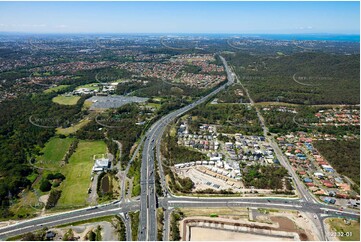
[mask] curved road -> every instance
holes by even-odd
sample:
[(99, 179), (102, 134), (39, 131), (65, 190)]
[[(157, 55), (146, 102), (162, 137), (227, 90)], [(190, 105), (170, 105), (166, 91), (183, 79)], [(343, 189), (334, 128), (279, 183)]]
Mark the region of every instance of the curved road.
[[(18, 222), (14, 224), (0, 228), (0, 239), (3, 240), (7, 238), (48, 227), (80, 221), (92, 218), (140, 210), (139, 240), (157, 240), (156, 214), (157, 200), (155, 192), (155, 147), (159, 145), (160, 140), (165, 127), (176, 118), (182, 115), (196, 106), (202, 103), (234, 82), (234, 76), (231, 72), (225, 60), (221, 57), (227, 72), (228, 82), (215, 90), (206, 96), (187, 106), (173, 112), (163, 117), (155, 123), (151, 127), (146, 134), (142, 154), (141, 181), (141, 196), (140, 201), (130, 201), (120, 200), (107, 204), (95, 207), (91, 207), (57, 214), (49, 215), (28, 220)], [(357, 219), (360, 217), (360, 212), (350, 209), (340, 212), (335, 207), (315, 202), (313, 197), (309, 193), (301, 184), (297, 184), (298, 177), (294, 177), (297, 188), (301, 190), (301, 199), (273, 198), (210, 198), (180, 197), (170, 196), (172, 197), (159, 198), (159, 206), (166, 209), (166, 214), (174, 208), (181, 207), (248, 207), (271, 208), (293, 210), (301, 211), (316, 215), (318, 219), (314, 218), (322, 224), (321, 231), (322, 229), (321, 239), (327, 239), (324, 235), (325, 233), (322, 221), (328, 217), (338, 217), (342, 216)], [(165, 238), (168, 234), (168, 228), (165, 228)], [(164, 183), (164, 178), (161, 171), (161, 179)], [(289, 164), (285, 160), (284, 162), (287, 168)], [(265, 127), (264, 132), (268, 131)], [(159, 166), (161, 170), (160, 162)]]
[(195, 102), (168, 114), (153, 124), (146, 134), (142, 154), (141, 181), (141, 209), (140, 213), (139, 240), (149, 240), (153, 241), (157, 240), (157, 224), (156, 211), (157, 205), (156, 201), (155, 180), (155, 150), (156, 144), (161, 138), (165, 127), (171, 122), (177, 118), (195, 107), (203, 103), (211, 97), (215, 95), (234, 82), (234, 76), (231, 72), (224, 58), (220, 56), (221, 59), (226, 69), (228, 82)]

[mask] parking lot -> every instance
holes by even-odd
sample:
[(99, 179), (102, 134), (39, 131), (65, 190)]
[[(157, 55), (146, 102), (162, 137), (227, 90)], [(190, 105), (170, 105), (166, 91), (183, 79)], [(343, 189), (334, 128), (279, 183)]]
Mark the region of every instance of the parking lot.
[(126, 104), (135, 102), (140, 103), (144, 102), (148, 100), (148, 98), (144, 98), (132, 96), (131, 96), (112, 95), (114, 96), (92, 96), (91, 98), (87, 99), (87, 101), (91, 101), (92, 103), (90, 110), (100, 109), (117, 108), (122, 106)]

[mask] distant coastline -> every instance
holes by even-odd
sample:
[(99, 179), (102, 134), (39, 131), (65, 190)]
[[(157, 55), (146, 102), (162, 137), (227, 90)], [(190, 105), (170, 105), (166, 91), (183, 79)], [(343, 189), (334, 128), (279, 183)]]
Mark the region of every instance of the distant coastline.
[(356, 42), (360, 42), (360, 35), (352, 34), (260, 34), (258, 35), (244, 35), (244, 37), (252, 37), (265, 39), (276, 40), (301, 40), (320, 41), (335, 41)]
[(31, 35), (40, 36), (62, 36), (60, 35), (69, 36), (99, 36), (97, 37), (105, 36), (109, 37), (110, 36), (160, 36), (181, 37), (194, 36), (214, 38), (249, 38), (269, 40), (292, 41), (324, 41), (347, 42), (360, 42), (360, 34), (336, 34), (318, 33), (310, 34), (306, 33), (302, 34), (299, 33), (295, 34), (246, 34), (238, 33), (240, 34), (212, 33), (44, 33), (10, 32), (4, 32), (0, 31), (0, 36), (27, 36)]

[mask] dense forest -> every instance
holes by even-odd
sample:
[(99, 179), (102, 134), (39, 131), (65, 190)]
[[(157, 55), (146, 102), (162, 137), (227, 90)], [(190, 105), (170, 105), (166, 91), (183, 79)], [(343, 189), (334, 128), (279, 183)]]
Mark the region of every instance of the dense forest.
[(177, 139), (176, 137), (171, 135), (168, 127), (163, 137), (163, 140), (161, 148), (162, 155), (166, 158), (167, 162), (167, 165), (172, 165), (180, 163), (188, 162), (192, 161), (203, 160), (207, 158), (205, 154), (203, 154), (200, 152), (177, 144)]
[(261, 127), (259, 123), (255, 109), (245, 105), (239, 104), (219, 104), (215, 105), (211, 104), (204, 104), (191, 111), (189, 114), (194, 117), (188, 121), (191, 133), (198, 132), (198, 126), (204, 123), (218, 125), (217, 130), (218, 132), (229, 133), (237, 133), (248, 134), (252, 135), (257, 133), (261, 134)]
[(218, 100), (218, 102), (223, 103), (249, 103), (248, 97), (247, 97), (245, 92), (241, 85), (237, 83), (236, 83), (231, 86), (226, 87), (224, 91), (220, 92), (217, 96)]
[(284, 178), (288, 175), (287, 171), (284, 167), (280, 166), (269, 166), (253, 165), (255, 166), (246, 167), (244, 170), (243, 180), (246, 187), (254, 186), (255, 188), (264, 189), (282, 190), (284, 186), (283, 183)]
[[(86, 95), (81, 97), (77, 104), (72, 106), (55, 104), (52, 99), (58, 95), (72, 90), (77, 86), (90, 83), (98, 72), (104, 72), (103, 76), (108, 77), (117, 74), (124, 74), (113, 68), (108, 69), (79, 71), (71, 78), (63, 80), (60, 84), (64, 84), (71, 85), (66, 88), (55, 92), (47, 93), (43, 93), (44, 86), (32, 85), (32, 93), (28, 94), (25, 92), (16, 99), (4, 101), (0, 103), (0, 200), (0, 217), (7, 217), (12, 215), (8, 208), (11, 200), (17, 197), (18, 193), (24, 189), (31, 186), (31, 182), (26, 177), (33, 172), (33, 168), (28, 163), (40, 154), (41, 149), (50, 138), (55, 135), (55, 127), (61, 127), (65, 128), (80, 121), (88, 113), (83, 108), (83, 103), (90, 96)], [(18, 76), (17, 71), (8, 75), (10, 80)], [(82, 134), (77, 134), (78, 137), (86, 137)], [(19, 72), (22, 76), (27, 72)], [(44, 188), (46, 188), (46, 182), (44, 182)]]
[(188, 86), (184, 84), (174, 83), (169, 82), (171, 81), (163, 81), (155, 78), (141, 77), (139, 81), (135, 81), (130, 83), (122, 82), (117, 85), (116, 94), (121, 95), (131, 94), (136, 96), (143, 97), (186, 97), (198, 97), (205, 96), (217, 87), (223, 84), (223, 82), (216, 86), (211, 89), (201, 89), (193, 87)]
[(231, 54), (227, 55), (227, 58), (234, 67), (239, 78), (249, 90), (252, 97), (256, 102), (271, 101), (279, 100), (285, 102), (303, 104), (357, 104), (361, 101), (359, 96), (360, 88), (359, 78), (360, 68), (360, 59), (359, 55), (338, 55), (319, 52), (310, 52), (308, 53), (298, 53), (287, 56), (286, 55), (280, 56), (253, 55), (241, 53)]
[(81, 98), (75, 106), (66, 106), (53, 103), (52, 99), (57, 93), (52, 94), (30, 95), (20, 97), (14, 100), (2, 102), (0, 106), (1, 113), (0, 118), (0, 196), (1, 205), (0, 216), (5, 217), (9, 215), (7, 209), (10, 199), (15, 196), (23, 189), (31, 185), (30, 181), (26, 178), (32, 171), (32, 167), (28, 165), (29, 160), (40, 154), (40, 148), (54, 135), (55, 127), (59, 126), (66, 127), (80, 119), (83, 114), (81, 108), (86, 97)]
[(324, 141), (316, 141), (314, 144), (316, 148), (326, 159), (339, 173), (352, 179), (358, 186), (353, 188), (359, 191), (360, 181), (360, 140), (356, 140), (348, 141), (344, 140), (336, 141), (328, 141), (322, 140)]
[[(118, 140), (122, 145), (121, 160), (123, 165), (126, 165), (130, 158), (129, 153), (133, 145), (140, 136), (142, 132), (144, 127), (136, 124), (137, 121), (141, 121), (145, 120), (145, 110), (141, 110), (138, 104), (127, 104), (123, 106), (116, 109), (112, 109), (104, 113), (99, 115), (80, 130), (76, 132), (75, 136), (80, 139), (98, 140), (102, 140), (106, 138), (109, 140)], [(117, 150), (117, 146), (111, 144), (108, 141), (109, 145), (115, 154)]]

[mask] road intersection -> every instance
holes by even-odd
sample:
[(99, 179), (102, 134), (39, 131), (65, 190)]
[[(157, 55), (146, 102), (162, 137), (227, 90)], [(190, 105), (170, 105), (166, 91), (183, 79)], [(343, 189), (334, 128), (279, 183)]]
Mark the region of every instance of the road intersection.
[[(195, 102), (166, 115), (153, 124), (142, 139), (138, 147), (137, 151), (142, 147), (141, 184), (141, 191), (140, 200), (126, 200), (124, 193), (124, 183), (122, 186), (123, 195), (120, 200), (107, 204), (56, 214), (36, 218), (20, 222), (4, 227), (0, 227), (0, 239), (3, 240), (7, 238), (48, 227), (71, 223), (84, 220), (111, 215), (117, 215), (133, 211), (140, 210), (140, 220), (138, 236), (138, 240), (157, 240), (157, 215), (156, 210), (158, 206), (165, 210), (164, 233), (164, 239), (169, 240), (168, 236), (169, 232), (169, 217), (170, 211), (175, 208), (192, 207), (209, 207), (251, 207), (282, 209), (287, 210), (294, 210), (316, 215), (316, 217), (312, 220), (319, 229), (321, 240), (326, 240), (325, 231), (323, 224), (323, 220), (328, 217), (341, 216), (357, 219), (360, 217), (359, 211), (349, 209), (345, 209), (342, 213), (334, 206), (324, 204), (317, 201), (308, 191), (293, 171), (276, 143), (268, 135), (268, 130), (258, 109), (257, 112), (266, 137), (271, 144), (280, 160), (281, 164), (290, 172), (300, 198), (240, 198), (236, 197), (214, 198), (192, 197), (178, 197), (169, 193), (166, 186), (160, 158), (160, 144), (162, 136), (166, 126), (174, 120), (198, 105), (203, 103), (234, 82), (234, 78), (238, 78), (233, 73), (224, 58), (220, 56), (227, 73), (227, 82), (210, 93)], [(158, 167), (160, 171), (160, 178), (165, 196), (157, 198), (155, 184), (155, 162), (158, 162)], [(248, 96), (251, 101), (251, 105), (254, 105), (253, 101), (249, 96), (247, 89), (245, 89)], [(127, 227), (128, 234), (131, 230)]]

